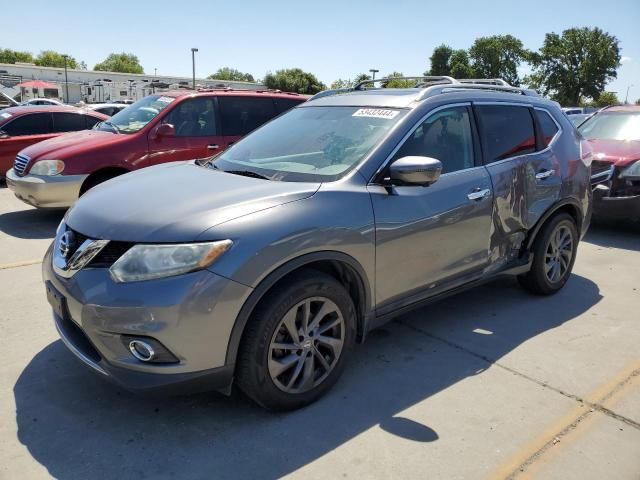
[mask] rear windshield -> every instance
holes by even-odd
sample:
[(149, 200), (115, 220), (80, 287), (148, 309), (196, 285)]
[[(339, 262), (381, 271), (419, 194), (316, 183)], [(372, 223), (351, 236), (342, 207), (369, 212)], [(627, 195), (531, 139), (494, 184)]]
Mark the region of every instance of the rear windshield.
[(249, 171), (273, 180), (288, 181), (330, 181), (338, 179), (360, 162), (387, 134), (392, 127), (405, 115), (406, 111), (398, 109), (347, 107), (305, 107), (291, 110), (252, 133), (216, 158), (214, 164), (216, 168), (228, 171)]
[(579, 126), (578, 130), (587, 139), (637, 140), (640, 140), (640, 113), (620, 112), (602, 112), (594, 116)]
[(96, 129), (101, 130), (114, 131), (127, 134), (137, 132), (143, 128), (174, 101), (174, 97), (158, 95), (150, 95), (130, 105), (119, 112), (106, 121), (96, 125)]

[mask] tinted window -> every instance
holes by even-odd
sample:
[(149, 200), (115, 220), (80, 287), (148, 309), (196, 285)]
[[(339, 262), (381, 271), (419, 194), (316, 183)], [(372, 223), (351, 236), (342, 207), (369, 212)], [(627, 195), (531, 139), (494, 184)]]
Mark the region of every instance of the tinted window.
[(86, 124), (86, 129), (92, 129), (95, 124), (101, 121), (101, 120), (95, 117), (88, 115), (84, 115)]
[(218, 100), (220, 108), (222, 128), (222, 134), (230, 136), (243, 136), (265, 123), (276, 115), (272, 99), (268, 98), (242, 97), (234, 97), (220, 96)]
[(213, 97), (203, 97), (185, 101), (177, 105), (162, 122), (172, 124), (175, 128), (177, 137), (192, 137), (213, 136), (217, 135), (215, 108), (215, 101)]
[(273, 101), (275, 106), (275, 110), (276, 116), (302, 103), (301, 100), (297, 99), (275, 98)]
[(529, 109), (525, 107), (511, 106), (486, 105), (476, 107), (480, 120), (486, 150), (485, 155), (488, 163), (534, 152), (536, 148), (533, 121)]
[(53, 113), (53, 132), (62, 132), (77, 131), (86, 129), (86, 123), (84, 115), (72, 113)]
[(47, 113), (37, 113), (31, 114), (23, 115), (4, 125), (2, 129), (10, 136), (16, 136), (40, 134), (51, 133), (51, 115)]
[(393, 160), (407, 156), (423, 156), (430, 157), (440, 160), (443, 165), (443, 173), (453, 172), (474, 166), (473, 141), (469, 113), (466, 107), (452, 107), (437, 112), (428, 117), (413, 133), (405, 142), (395, 155)]
[(539, 125), (541, 130), (540, 135), (543, 147), (547, 147), (549, 145), (553, 138), (559, 130), (555, 122), (547, 112), (539, 110), (534, 110)]

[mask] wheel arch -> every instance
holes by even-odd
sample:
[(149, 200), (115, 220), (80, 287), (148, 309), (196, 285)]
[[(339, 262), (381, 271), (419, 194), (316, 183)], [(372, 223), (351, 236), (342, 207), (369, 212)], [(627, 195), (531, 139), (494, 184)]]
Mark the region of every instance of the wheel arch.
[(244, 331), (254, 310), (269, 291), (294, 273), (304, 269), (315, 269), (333, 276), (344, 286), (354, 302), (356, 308), (357, 320), (356, 326), (358, 339), (362, 340), (366, 331), (366, 323), (371, 311), (371, 300), (372, 294), (369, 281), (364, 268), (356, 259), (344, 253), (335, 251), (323, 251), (302, 255), (278, 267), (266, 276), (251, 293), (243, 305), (233, 327), (228, 344), (225, 361), (226, 366), (235, 364)]
[(528, 235), (524, 244), (525, 250), (529, 252), (542, 228), (551, 218), (559, 213), (567, 213), (572, 216), (576, 222), (577, 231), (579, 236), (582, 229), (582, 225), (584, 218), (581, 206), (577, 200), (570, 198), (559, 201), (550, 208), (545, 213), (538, 221)]
[(85, 178), (80, 189), (80, 195), (84, 194), (88, 190), (88, 186), (92, 184), (95, 179), (102, 178), (108, 179), (117, 176), (130, 172), (131, 171), (123, 167), (117, 166), (109, 166), (107, 167), (102, 167), (99, 169), (94, 171)]

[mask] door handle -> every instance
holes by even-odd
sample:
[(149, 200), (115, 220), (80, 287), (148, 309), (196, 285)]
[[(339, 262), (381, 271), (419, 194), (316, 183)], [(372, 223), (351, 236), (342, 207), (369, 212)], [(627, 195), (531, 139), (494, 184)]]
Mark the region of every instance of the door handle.
[(488, 189), (478, 189), (480, 188), (476, 189), (472, 192), (467, 195), (468, 199), (472, 201), (477, 201), (481, 200), (485, 198), (490, 195), (490, 190)]
[(215, 144), (211, 144), (207, 146), (207, 149), (210, 150), (217, 150), (219, 147), (219, 145)]
[(535, 176), (537, 180), (542, 180), (550, 177), (554, 175), (555, 174), (555, 170), (553, 169), (549, 169), (551, 170), (545, 170), (538, 172)]

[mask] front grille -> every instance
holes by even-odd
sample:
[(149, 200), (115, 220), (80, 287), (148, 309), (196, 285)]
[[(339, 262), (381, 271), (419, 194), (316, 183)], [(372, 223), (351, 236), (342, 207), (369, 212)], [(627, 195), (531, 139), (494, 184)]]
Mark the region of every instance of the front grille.
[(15, 159), (14, 164), (14, 172), (18, 175), (20, 176), (24, 175), (25, 170), (28, 163), (29, 163), (30, 159), (28, 156), (18, 154)]
[(128, 242), (111, 241), (89, 262), (88, 267), (99, 268), (108, 268), (114, 264), (120, 257), (134, 245), (134, 243)]

